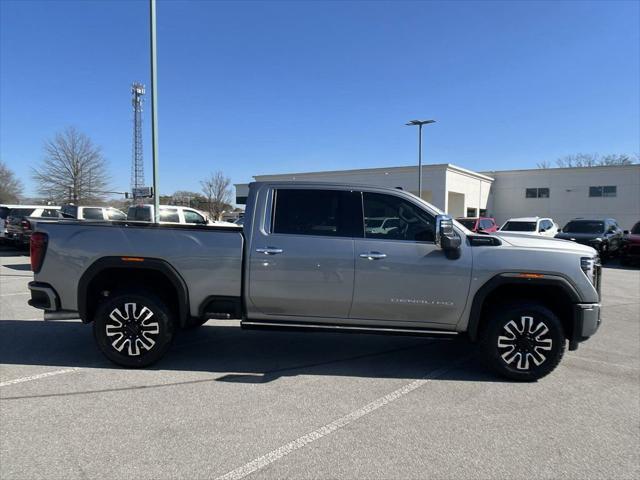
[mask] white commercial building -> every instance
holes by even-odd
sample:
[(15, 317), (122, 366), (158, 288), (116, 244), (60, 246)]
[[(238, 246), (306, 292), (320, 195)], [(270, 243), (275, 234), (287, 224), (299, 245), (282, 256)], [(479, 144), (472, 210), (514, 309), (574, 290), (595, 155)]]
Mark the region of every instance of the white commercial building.
[[(561, 168), (476, 172), (450, 164), (423, 165), (422, 198), (456, 217), (485, 215), (495, 217), (499, 224), (512, 217), (534, 216), (551, 217), (561, 226), (571, 219), (577, 217), (608, 217), (617, 219), (621, 227), (627, 229), (640, 219), (640, 165), (572, 168)], [(392, 187), (397, 187), (418, 194), (417, 166), (396, 167), (254, 176), (255, 181), (278, 181), (289, 180), (352, 183)], [(236, 184), (236, 203), (245, 203), (248, 192), (248, 184)]]

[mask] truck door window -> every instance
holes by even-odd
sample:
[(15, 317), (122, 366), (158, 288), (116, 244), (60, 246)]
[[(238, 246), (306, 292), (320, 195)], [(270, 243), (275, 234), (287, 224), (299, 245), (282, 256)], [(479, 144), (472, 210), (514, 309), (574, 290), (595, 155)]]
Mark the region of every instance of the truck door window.
[(127, 216), (122, 212), (121, 211), (114, 208), (108, 208), (106, 212), (107, 214), (107, 218), (110, 220), (126, 220)]
[(196, 212), (189, 210), (183, 210), (183, 213), (185, 218), (185, 222), (188, 223), (202, 224), (206, 224), (206, 220), (201, 215)]
[(274, 211), (272, 232), (278, 234), (286, 234), (343, 237), (362, 237), (362, 228), (361, 199), (360, 192), (343, 191), (339, 190), (293, 189), (279, 189), (274, 192)]
[[(365, 238), (412, 241), (433, 242), (435, 238), (435, 220), (433, 216), (410, 202), (392, 195), (364, 192), (363, 197), (364, 206)], [(389, 228), (374, 227), (376, 220), (394, 218), (393, 227)]]

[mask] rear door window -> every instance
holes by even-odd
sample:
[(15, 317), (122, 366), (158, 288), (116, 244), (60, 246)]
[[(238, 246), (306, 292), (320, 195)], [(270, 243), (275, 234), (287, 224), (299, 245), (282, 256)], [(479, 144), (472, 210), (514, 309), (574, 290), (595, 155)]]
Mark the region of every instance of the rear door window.
[(180, 219), (179, 217), (178, 210), (176, 209), (160, 209), (160, 219), (159, 217), (160, 222), (180, 223)]
[(295, 189), (279, 189), (274, 192), (274, 208), (272, 222), (272, 232), (278, 234), (306, 235), (344, 237), (361, 237), (363, 229), (362, 218), (361, 193), (357, 192), (337, 190)]
[(10, 210), (8, 207), (0, 207), (0, 218), (1, 220), (5, 220)]
[(150, 208), (145, 206), (135, 206), (129, 208), (127, 218), (128, 220), (139, 221), (151, 221)]
[(83, 215), (84, 219), (91, 220), (104, 220), (103, 212), (102, 208), (95, 208), (89, 207), (83, 209)]

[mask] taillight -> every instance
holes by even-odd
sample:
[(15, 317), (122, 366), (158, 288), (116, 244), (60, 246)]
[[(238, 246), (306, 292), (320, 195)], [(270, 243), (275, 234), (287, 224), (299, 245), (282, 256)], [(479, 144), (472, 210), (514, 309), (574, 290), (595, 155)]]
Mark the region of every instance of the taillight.
[(25, 219), (24, 218), (21, 222), (21, 226), (23, 230), (29, 230), (31, 229), (31, 225), (29, 221)]
[(47, 247), (48, 237), (47, 233), (36, 232), (31, 235), (30, 242), (30, 253), (31, 269), (34, 273), (38, 273), (41, 269)]

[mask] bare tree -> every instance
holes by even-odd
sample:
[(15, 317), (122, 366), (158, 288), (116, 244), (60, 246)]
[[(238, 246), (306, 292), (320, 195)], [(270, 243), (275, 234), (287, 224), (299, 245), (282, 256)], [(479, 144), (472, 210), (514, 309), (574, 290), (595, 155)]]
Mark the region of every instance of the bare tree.
[(32, 169), (32, 176), (37, 185), (38, 192), (60, 202), (67, 200), (79, 204), (101, 201), (108, 184), (107, 163), (99, 146), (95, 145), (89, 137), (72, 127), (68, 127), (61, 133), (56, 134), (55, 138), (44, 143), (44, 157), (41, 167)]
[(15, 176), (14, 172), (8, 168), (8, 167), (4, 162), (0, 161), (0, 203), (17, 203), (20, 199), (23, 187), (21, 182)]
[[(579, 154), (568, 155), (557, 159), (555, 163), (558, 168), (592, 167), (599, 166), (621, 166), (634, 164), (639, 162), (638, 155), (618, 154), (610, 154), (602, 156), (596, 153), (577, 153)], [(544, 169), (553, 167), (549, 161), (544, 161), (537, 164), (538, 168)]]
[(545, 160), (537, 163), (537, 167), (540, 169), (547, 169), (552, 167), (551, 162)]
[(206, 201), (207, 209), (213, 220), (218, 220), (224, 211), (231, 208), (232, 197), (230, 188), (231, 180), (220, 171), (211, 174), (204, 180), (200, 182)]

